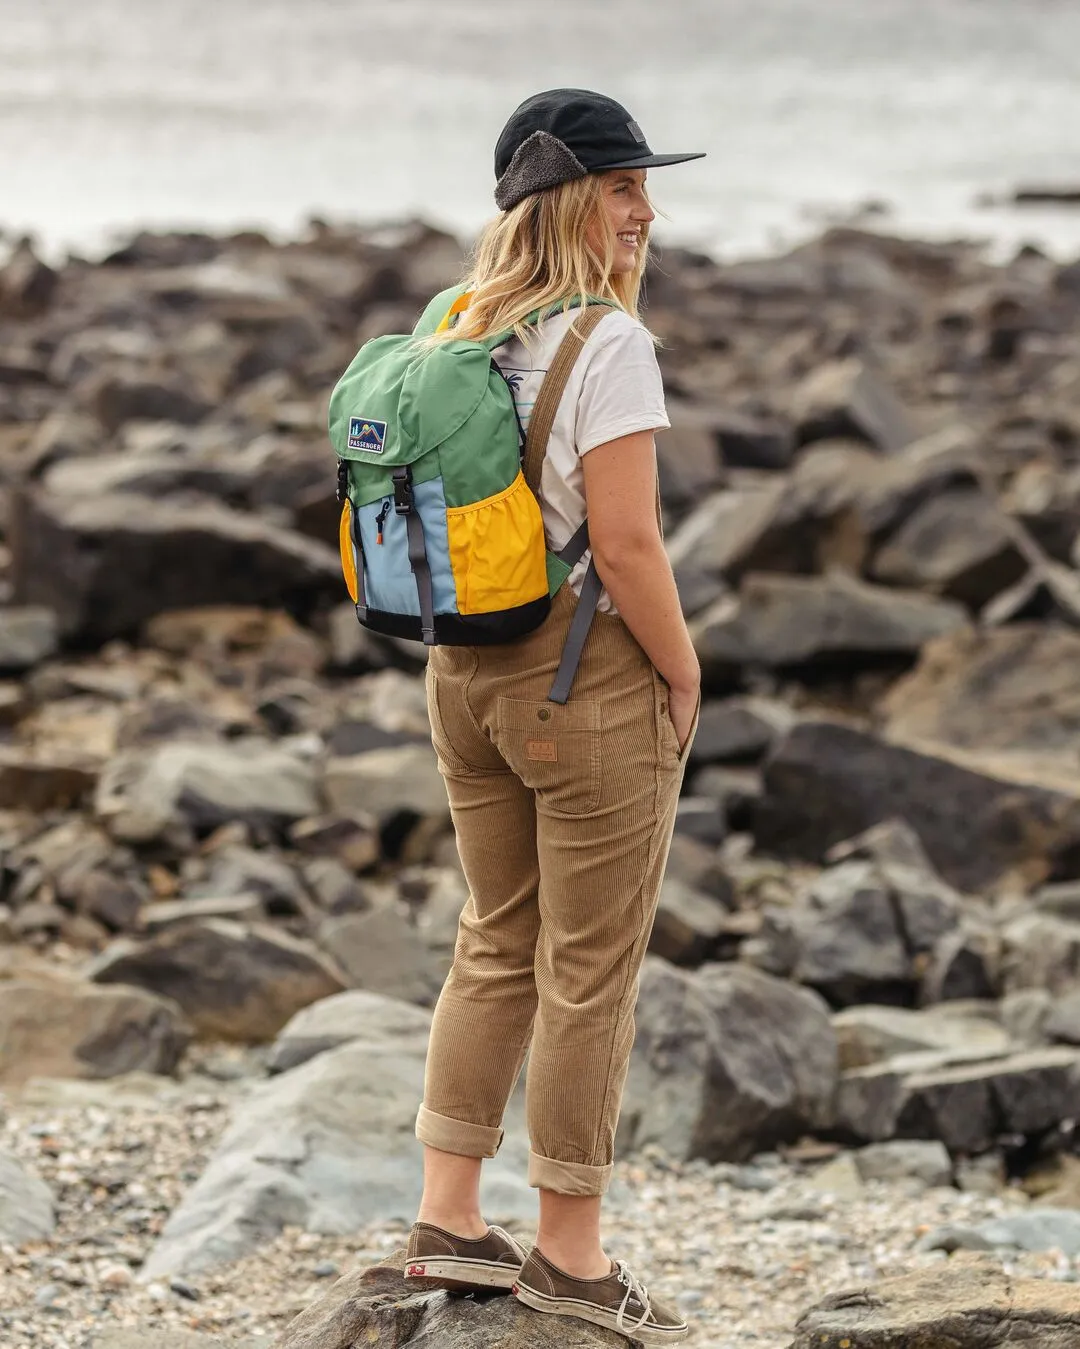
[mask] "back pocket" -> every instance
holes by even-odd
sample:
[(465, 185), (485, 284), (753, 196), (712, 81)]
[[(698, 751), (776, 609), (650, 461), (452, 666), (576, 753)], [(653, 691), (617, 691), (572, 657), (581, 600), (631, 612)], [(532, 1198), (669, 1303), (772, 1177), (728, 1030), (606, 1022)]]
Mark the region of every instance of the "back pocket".
[(546, 807), (556, 814), (577, 816), (589, 814), (598, 807), (601, 793), (601, 729), (600, 702), (587, 700), (571, 701), (562, 706), (545, 699), (528, 700), (499, 697), (497, 705), (497, 743), (501, 755), (524, 784), (540, 794)]

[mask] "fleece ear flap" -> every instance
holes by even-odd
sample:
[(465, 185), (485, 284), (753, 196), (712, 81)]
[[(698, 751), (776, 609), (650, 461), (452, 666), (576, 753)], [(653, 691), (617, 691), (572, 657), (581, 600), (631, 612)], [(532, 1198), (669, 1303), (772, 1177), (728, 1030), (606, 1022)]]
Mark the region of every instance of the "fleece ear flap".
[(538, 129), (519, 146), (506, 170), (498, 180), (495, 191), (495, 201), (500, 210), (507, 211), (529, 195), (587, 175), (588, 170), (561, 140), (547, 132)]

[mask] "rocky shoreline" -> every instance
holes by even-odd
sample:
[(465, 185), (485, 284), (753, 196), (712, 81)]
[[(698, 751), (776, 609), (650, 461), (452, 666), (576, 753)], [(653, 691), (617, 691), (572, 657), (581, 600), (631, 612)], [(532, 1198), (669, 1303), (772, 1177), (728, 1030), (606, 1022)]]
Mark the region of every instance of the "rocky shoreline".
[[(664, 249), (647, 287), (674, 428), (658, 441), (667, 542), (704, 669), (705, 697), (642, 996), (622, 1129), (617, 1229), (702, 1324), (692, 1343), (802, 1349), (796, 1318), (822, 1296), (905, 1272), (927, 1279), (955, 1245), (971, 1247), (1039, 1287), (1080, 1279), (1080, 772), (1080, 272), (1028, 249), (1000, 268), (966, 244), (928, 244), (838, 227), (785, 257), (730, 265)], [(418, 648), (363, 633), (344, 597), (335, 545), (334, 465), (323, 432), (328, 389), (365, 337), (404, 328), (461, 266), (460, 243), (415, 221), (376, 231), (315, 224), (304, 239), (276, 245), (258, 235), (139, 234), (105, 260), (48, 267), (24, 243), (0, 269), (0, 1258), (0, 1337), (13, 1348), (111, 1346), (105, 1335), (189, 1329), (235, 1344), (275, 1336), (330, 1275), (392, 1254), (415, 1196), (414, 1110), (430, 1008), (449, 961), (463, 885), (428, 733)], [(491, 1214), (528, 1227), (518, 1102), (491, 1183)], [(694, 1270), (663, 1233), (703, 1221)], [(1045, 1335), (1069, 1335), (1071, 1307), (1047, 1293)], [(977, 1234), (927, 1250), (918, 1243), (949, 1223)], [(842, 1338), (841, 1304), (805, 1323)], [(1035, 1226), (979, 1233), (979, 1223), (1020, 1216)], [(782, 1211), (750, 1203), (756, 1174)], [(749, 1229), (754, 1253), (728, 1278)]]

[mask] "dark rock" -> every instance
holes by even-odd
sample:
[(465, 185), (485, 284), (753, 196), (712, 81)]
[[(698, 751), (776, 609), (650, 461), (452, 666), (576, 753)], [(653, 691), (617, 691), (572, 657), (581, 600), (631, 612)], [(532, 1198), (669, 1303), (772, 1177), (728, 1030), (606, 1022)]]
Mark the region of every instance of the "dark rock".
[(134, 1071), (168, 1074), (173, 1071), (191, 1039), (191, 1029), (176, 1003), (152, 991), (130, 988), (100, 988), (67, 978), (40, 979), (36, 977), (0, 983), (0, 1076), (6, 1086), (21, 1084), (31, 1077), (107, 1078)]
[(98, 779), (98, 766), (73, 756), (69, 763), (53, 757), (40, 758), (19, 749), (0, 747), (0, 808), (29, 810), (38, 813), (54, 809), (69, 809), (83, 803), (93, 792)]
[(729, 831), (724, 803), (711, 795), (684, 795), (677, 802), (675, 828), (676, 835), (690, 838), (704, 845), (715, 847), (724, 841)]
[(797, 425), (796, 437), (799, 445), (833, 437), (850, 437), (868, 442), (883, 453), (892, 454), (902, 450), (917, 438), (918, 430), (912, 418), (877, 371), (861, 360), (849, 359), (824, 365), (812, 373), (791, 394), (788, 412)]
[(776, 419), (757, 416), (731, 409), (710, 409), (707, 414), (719, 446), (722, 463), (729, 468), (780, 470), (790, 466), (795, 450), (795, 437), (790, 426)]
[(625, 1349), (626, 1337), (579, 1319), (539, 1314), (512, 1297), (480, 1298), (450, 1298), (443, 1294), (417, 1293), (404, 1281), (404, 1251), (397, 1252), (384, 1263), (343, 1277), (295, 1319), (284, 1331), (277, 1349), (365, 1349), (369, 1345), (436, 1345), (451, 1349)]
[(758, 845), (777, 854), (819, 861), (831, 846), (887, 819), (902, 818), (916, 832), (938, 872), (961, 890), (977, 891), (1024, 867), (1038, 880), (1071, 863), (1080, 847), (1080, 794), (1054, 783), (1044, 786), (1003, 766), (1000, 771), (974, 770), (932, 754), (885, 743), (867, 732), (834, 722), (809, 721), (798, 724), (778, 747), (764, 768), (765, 795), (755, 811), (754, 832)]
[(29, 240), (22, 240), (0, 273), (0, 317), (22, 320), (37, 318), (50, 308), (59, 280), (58, 273), (38, 258)]
[(314, 858), (303, 864), (301, 869), (304, 880), (315, 902), (321, 910), (331, 915), (342, 915), (368, 911), (374, 904), (370, 888), (365, 882), (358, 880), (350, 868), (334, 857)]
[(887, 584), (932, 590), (977, 610), (1021, 579), (1028, 570), (1027, 555), (1018, 541), (1019, 527), (1006, 518), (988, 494), (977, 488), (952, 488), (924, 502), (897, 530), (876, 555), (870, 572), (874, 579)]
[(373, 818), (364, 815), (335, 813), (300, 820), (289, 829), (289, 838), (292, 846), (301, 852), (335, 858), (351, 872), (362, 872), (374, 866), (380, 858), (379, 838)]
[(144, 942), (122, 939), (106, 950), (87, 970), (88, 977), (98, 984), (126, 984), (156, 990), (177, 1001), (202, 1037), (244, 1041), (264, 1041), (272, 1038), (297, 1010), (346, 987), (338, 972), (313, 946), (266, 926), (246, 926), (222, 920), (210, 920), (171, 928)]
[(722, 480), (722, 469), (717, 436), (707, 412), (695, 405), (678, 399), (669, 399), (667, 406), (671, 429), (657, 435), (657, 463), (660, 489), (663, 501), (677, 509), (696, 504), (705, 495), (719, 487)]
[(443, 819), (449, 816), (445, 785), (439, 772), (436, 758), (429, 744), (413, 744), (374, 750), (361, 754), (330, 759), (325, 766), (324, 789), (327, 800), (334, 810), (347, 813), (358, 810), (374, 816), (381, 826), (403, 812)]
[(125, 932), (135, 928), (144, 902), (144, 892), (132, 882), (104, 871), (95, 870), (86, 873), (73, 882), (68, 891), (77, 911), (90, 917), (112, 932)]
[(1036, 622), (1064, 624), (1080, 628), (1080, 576), (1070, 568), (1056, 563), (1042, 560), (1032, 563), (1024, 576), (1011, 587), (997, 595), (982, 611), (980, 619), (984, 626), (992, 628), (1003, 624)]
[(192, 887), (188, 893), (191, 898), (215, 896), (223, 897), (243, 895), (258, 897), (266, 913), (275, 917), (313, 917), (313, 908), (295, 871), (286, 861), (270, 852), (235, 845), (218, 850), (212, 857), (210, 872), (206, 880)]
[(881, 707), (890, 737), (911, 742), (931, 740), (978, 752), (1021, 751), (1046, 757), (1061, 756), (1074, 766), (1080, 746), (1080, 710), (1075, 699), (1075, 676), (1080, 664), (1080, 633), (1053, 625), (1044, 626), (1026, 623), (990, 631), (961, 630), (935, 641), (924, 651), (918, 668), (891, 688)]
[(881, 1281), (872, 1287), (830, 1294), (799, 1319), (790, 1349), (831, 1349), (846, 1342), (861, 1349), (897, 1349), (902, 1345), (963, 1349), (1009, 1349), (1038, 1344), (1040, 1349), (1069, 1349), (1080, 1340), (1080, 1301), (1074, 1286), (1005, 1273), (998, 1262), (966, 1263), (958, 1260)]
[(878, 1065), (842, 1073), (836, 1097), (837, 1126), (842, 1133), (866, 1141), (882, 1141), (893, 1137), (939, 1139), (954, 1153), (976, 1153), (990, 1150), (1000, 1136), (1016, 1134), (1037, 1136), (1073, 1117), (1080, 1106), (1080, 1055), (1068, 1048), (1025, 1051), (1008, 1057), (954, 1066), (922, 1066), (934, 1055), (905, 1055)]
[(637, 1025), (620, 1130), (619, 1150), (656, 1143), (678, 1158), (704, 1157), (712, 1161), (745, 1159), (757, 1151), (829, 1123), (836, 1070), (836, 1044), (824, 1004), (815, 994), (740, 966), (710, 966), (692, 975), (649, 957), (643, 971)]
[(698, 727), (688, 758), (689, 765), (698, 766), (702, 764), (753, 761), (762, 757), (791, 726), (795, 715), (782, 703), (762, 698), (736, 697), (720, 701), (703, 701)]
[(1080, 990), (1054, 1000), (1043, 1027), (1044, 1034), (1051, 1040), (1080, 1046)]
[(965, 918), (957, 929), (943, 935), (935, 944), (922, 972), (918, 1001), (924, 1005), (968, 999), (989, 999), (997, 996), (1001, 986), (1001, 942), (999, 934), (993, 929)]
[(748, 667), (783, 668), (844, 661), (849, 667), (881, 658), (910, 658), (930, 640), (963, 626), (966, 618), (959, 606), (911, 592), (899, 592), (869, 585), (838, 573), (820, 579), (761, 574), (745, 576), (737, 599), (725, 599), (692, 620), (689, 626), (707, 684), (723, 683)]
[(11, 534), (13, 586), (18, 602), (52, 607), (65, 637), (99, 641), (130, 633), (160, 611), (211, 603), (280, 606), (305, 614), (321, 599), (338, 597), (341, 565), (334, 551), (264, 520), (234, 512), (213, 501), (190, 504), (150, 500), (120, 493), (88, 497), (26, 492), (13, 512)]
[(98, 381), (89, 393), (89, 401), (95, 414), (107, 432), (114, 433), (128, 421), (137, 420), (170, 422), (188, 426), (201, 422), (212, 411), (212, 404), (165, 377), (156, 379), (132, 374), (110, 374)]

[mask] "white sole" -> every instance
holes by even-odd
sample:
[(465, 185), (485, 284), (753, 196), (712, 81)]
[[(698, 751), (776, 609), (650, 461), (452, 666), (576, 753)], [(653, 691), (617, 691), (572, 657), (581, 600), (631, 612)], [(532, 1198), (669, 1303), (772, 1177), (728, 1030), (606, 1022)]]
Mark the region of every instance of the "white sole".
[(485, 1262), (472, 1261), (464, 1257), (441, 1256), (436, 1258), (419, 1258), (406, 1262), (405, 1278), (409, 1281), (423, 1282), (431, 1286), (433, 1280), (438, 1281), (437, 1286), (452, 1288), (466, 1286), (512, 1290), (521, 1268)]
[(656, 1346), (676, 1343), (684, 1338), (690, 1332), (687, 1325), (669, 1330), (645, 1327), (635, 1330), (618, 1330), (616, 1313), (607, 1311), (585, 1300), (552, 1298), (520, 1284), (513, 1289), (517, 1299), (534, 1310), (544, 1313), (576, 1317), (623, 1335), (630, 1340), (648, 1346)]

